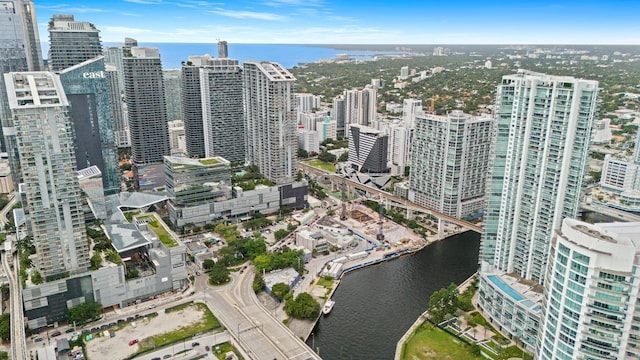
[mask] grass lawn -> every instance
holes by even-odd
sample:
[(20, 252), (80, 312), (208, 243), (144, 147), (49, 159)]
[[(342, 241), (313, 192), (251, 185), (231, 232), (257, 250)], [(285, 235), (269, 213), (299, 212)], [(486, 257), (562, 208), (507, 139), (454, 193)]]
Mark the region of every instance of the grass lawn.
[(212, 352), (217, 358), (222, 360), (225, 359), (225, 354), (230, 351), (234, 352), (237, 356), (239, 360), (244, 360), (244, 359), (239, 353), (231, 344), (227, 342), (213, 347)]
[(316, 285), (318, 285), (324, 287), (328, 289), (331, 289), (333, 285), (334, 281), (333, 279), (326, 279), (323, 277), (322, 277), (317, 281)]
[(217, 319), (205, 305), (201, 303), (196, 303), (191, 306), (195, 306), (204, 313), (201, 321), (186, 325), (175, 331), (158, 335), (143, 339), (140, 343), (140, 349), (138, 353), (157, 347), (162, 347), (163, 345), (172, 343), (189, 337), (201, 332), (208, 331), (217, 328), (221, 328), (221, 325)]
[(306, 164), (313, 167), (318, 168), (325, 171), (330, 173), (335, 174), (336, 169), (334, 164), (329, 163), (316, 159), (312, 159), (314, 160), (310, 160), (303, 162)]
[(169, 248), (177, 246), (178, 244), (162, 225), (156, 219), (153, 215), (148, 215), (150, 216), (139, 217), (138, 220), (153, 219), (147, 223), (153, 232), (157, 235), (159, 239), (163, 244)]
[(206, 165), (213, 165), (219, 163), (219, 162), (217, 159), (213, 158), (208, 158), (204, 159), (200, 159), (198, 160), (201, 164)]
[(429, 323), (423, 323), (419, 328), (404, 346), (401, 359), (413, 360), (420, 359), (448, 359), (450, 360), (483, 359), (482, 356), (474, 356), (470, 353), (469, 348), (466, 344)]

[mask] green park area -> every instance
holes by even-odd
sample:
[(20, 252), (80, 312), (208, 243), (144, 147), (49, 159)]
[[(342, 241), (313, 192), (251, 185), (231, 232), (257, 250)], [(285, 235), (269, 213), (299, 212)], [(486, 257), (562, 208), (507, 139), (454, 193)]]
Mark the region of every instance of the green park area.
[(308, 165), (322, 170), (330, 173), (335, 174), (336, 169), (334, 164), (329, 163), (322, 161), (318, 159), (314, 159), (310, 160), (303, 162)]
[(471, 350), (471, 347), (442, 330), (425, 321), (418, 329), (410, 339), (405, 344), (403, 348), (401, 359), (447, 359), (451, 360), (482, 359), (481, 355), (474, 355)]

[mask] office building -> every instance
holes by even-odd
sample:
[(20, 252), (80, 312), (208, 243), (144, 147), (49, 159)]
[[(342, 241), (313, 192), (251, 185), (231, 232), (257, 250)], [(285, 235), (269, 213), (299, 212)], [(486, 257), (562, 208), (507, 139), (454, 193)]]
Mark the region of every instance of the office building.
[(166, 156), (164, 158), (166, 185), (166, 191), (172, 199), (172, 206), (196, 205), (206, 203), (218, 199), (226, 199), (230, 197), (231, 175), (230, 162), (224, 158), (218, 157), (199, 159), (195, 159)]
[(409, 199), (420, 205), (454, 217), (461, 218), (482, 213), (486, 204), (486, 175), (489, 169), (493, 119), (489, 117), (474, 117), (455, 109), (446, 116), (420, 115), (416, 118), (416, 124), (414, 133), (411, 165)]
[(214, 58), (208, 55), (201, 56), (190, 56), (189, 61), (182, 66), (182, 89), (183, 113), (186, 141), (186, 148), (188, 156), (197, 158), (219, 156), (233, 162), (243, 163), (245, 159), (245, 124), (243, 114), (242, 72), (237, 60), (225, 58)]
[(50, 47), (47, 61), (49, 69), (56, 72), (99, 56), (103, 55), (101, 42), (98, 29), (92, 23), (79, 21), (76, 22), (73, 15), (68, 15), (54, 14), (50, 20), (48, 30)]
[(170, 154), (162, 69), (158, 48), (131, 47), (131, 55), (123, 58), (124, 66), (125, 93), (128, 115), (128, 120), (131, 143), (132, 160), (138, 186), (142, 175), (139, 171), (141, 166), (163, 164), (163, 157)]
[(35, 246), (37, 258), (36, 267), (45, 280), (80, 273), (88, 270), (90, 266), (89, 247), (84, 222), (84, 209), (87, 205), (83, 201), (78, 181), (75, 154), (73, 148), (74, 138), (72, 121), (69, 115), (69, 104), (58, 76), (50, 72), (23, 72), (5, 74), (4, 76), (18, 144), (17, 149), (19, 153), (26, 201), (23, 207), (29, 216), (33, 242)]
[(366, 173), (383, 173), (388, 172), (387, 162), (388, 146), (388, 135), (381, 131), (366, 126), (355, 124), (351, 124), (349, 128), (348, 153), (348, 160), (349, 166), (357, 172)]
[(296, 169), (296, 163), (297, 143), (294, 90), (295, 77), (287, 70), (278, 63), (268, 62), (246, 61), (244, 65), (244, 106), (246, 122), (246, 145), (247, 159), (251, 164), (256, 165), (264, 176), (277, 184), (291, 183), (295, 179)]
[[(497, 89), (495, 109), (495, 140), (492, 146), (493, 162), (489, 172), (488, 203), (484, 218), (485, 224), (480, 249), (481, 272), (478, 296), (478, 304), (481, 309), (492, 309), (486, 315), (504, 331), (520, 337), (529, 349), (535, 346), (535, 336), (519, 329), (509, 316), (499, 317), (494, 314), (505, 314), (506, 302), (494, 302), (489, 294), (499, 291), (500, 283), (487, 280), (483, 273), (499, 272), (517, 276), (533, 285), (542, 283), (548, 266), (547, 262), (551, 240), (555, 231), (559, 231), (564, 218), (575, 218), (578, 213), (582, 183), (597, 102), (598, 82), (565, 76), (555, 76), (520, 70), (517, 74), (504, 76)], [(527, 317), (534, 319), (540, 316), (534, 308), (526, 307)], [(514, 290), (512, 296), (522, 300), (521, 294)]]
[(167, 121), (178, 120), (183, 119), (183, 117), (181, 86), (181, 70), (179, 69), (163, 70), (163, 77), (165, 93), (165, 98), (167, 113)]
[(639, 296), (640, 278), (637, 271), (640, 266), (640, 223), (605, 223), (591, 224), (571, 219), (565, 219), (560, 230), (556, 232), (551, 242), (549, 265), (545, 283), (544, 321), (539, 333), (538, 358), (544, 360), (553, 359), (640, 359), (640, 320)]
[(101, 172), (105, 194), (111, 194), (120, 191), (119, 171), (115, 149), (113, 125), (112, 98), (105, 70), (104, 57), (100, 56), (62, 70), (59, 74), (66, 96), (70, 104), (70, 114), (73, 124), (75, 136), (75, 156), (78, 170), (96, 165)]

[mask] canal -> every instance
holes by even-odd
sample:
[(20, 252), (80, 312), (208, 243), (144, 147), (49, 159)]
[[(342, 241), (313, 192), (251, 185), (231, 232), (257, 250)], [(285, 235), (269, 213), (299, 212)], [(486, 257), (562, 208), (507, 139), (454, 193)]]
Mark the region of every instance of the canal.
[(337, 301), (331, 313), (321, 318), (306, 343), (317, 348), (322, 359), (393, 359), (397, 342), (422, 312), (426, 310), (430, 296), (434, 291), (453, 283), (459, 284), (477, 271), (480, 234), (469, 231), (433, 244), (412, 255), (389, 261), (347, 274), (331, 299)]

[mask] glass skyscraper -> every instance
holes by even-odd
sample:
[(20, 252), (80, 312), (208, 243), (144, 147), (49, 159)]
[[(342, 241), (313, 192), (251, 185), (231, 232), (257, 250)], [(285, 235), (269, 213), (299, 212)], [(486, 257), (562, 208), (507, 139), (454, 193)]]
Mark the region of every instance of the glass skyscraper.
[(74, 126), (77, 169), (84, 169), (96, 164), (102, 173), (102, 177), (105, 194), (117, 193), (120, 189), (119, 172), (115, 150), (113, 123), (113, 117), (110, 88), (105, 73), (104, 57), (101, 56), (62, 70), (59, 75), (67, 98), (71, 106), (70, 113)]

